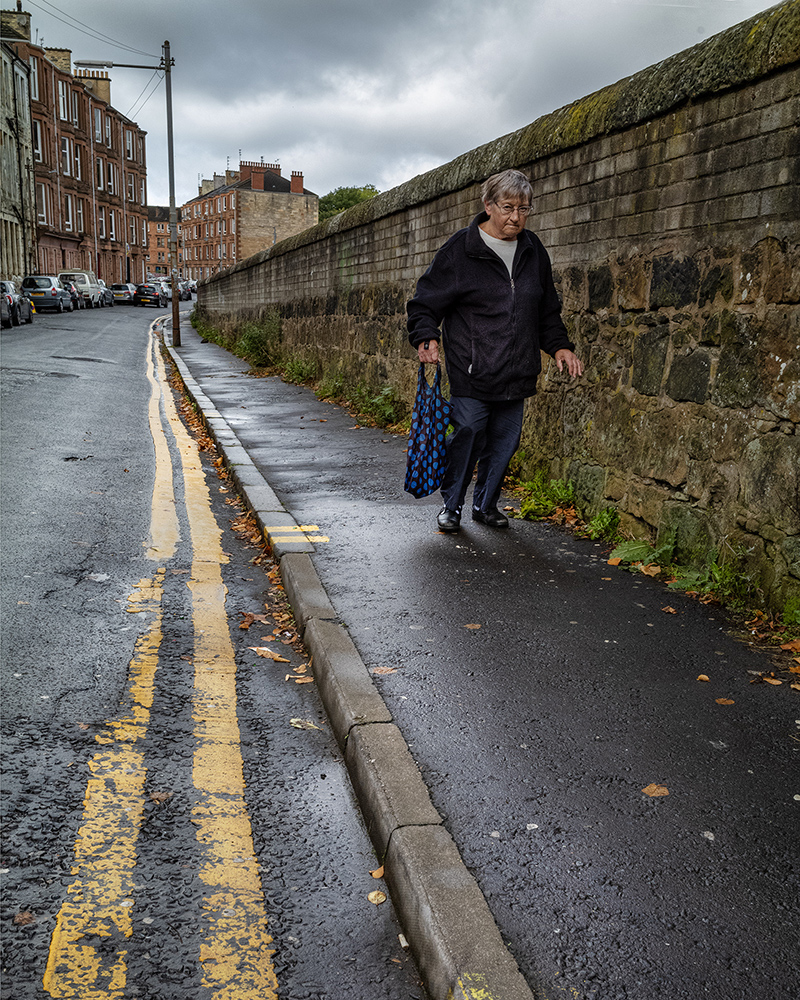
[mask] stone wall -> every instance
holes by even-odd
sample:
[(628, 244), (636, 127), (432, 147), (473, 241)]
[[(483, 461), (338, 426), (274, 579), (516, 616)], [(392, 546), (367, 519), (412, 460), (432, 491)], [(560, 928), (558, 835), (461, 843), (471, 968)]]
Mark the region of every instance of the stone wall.
[(800, 202), (798, 198), (800, 115), (800, 0), (788, 0), (753, 19), (408, 182), (243, 262), (200, 287), (199, 307), (211, 321), (242, 322), (270, 309), (281, 314), (283, 350), (317, 360), (321, 370), (386, 385), (411, 400), (417, 365), (405, 338), (405, 302), (439, 246), (478, 211), (480, 182), (493, 172), (513, 165), (531, 175), (536, 193), (530, 224), (551, 253), (568, 326), (588, 367), (584, 379), (572, 384), (548, 364), (527, 410), (522, 448), (527, 471), (546, 466), (553, 475), (573, 478), (588, 513), (614, 504), (634, 533), (654, 537), (674, 528), (681, 561), (700, 561), (726, 540), (745, 548), (767, 599), (775, 608), (800, 609)]

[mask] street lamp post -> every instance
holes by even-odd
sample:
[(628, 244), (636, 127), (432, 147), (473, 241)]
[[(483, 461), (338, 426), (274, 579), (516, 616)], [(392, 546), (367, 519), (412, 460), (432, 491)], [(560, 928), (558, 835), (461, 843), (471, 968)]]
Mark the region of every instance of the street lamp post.
[(177, 245), (177, 215), (175, 197), (171, 73), (175, 61), (171, 58), (169, 40), (163, 43), (163, 52), (160, 66), (116, 63), (104, 61), (75, 60), (75, 66), (95, 68), (111, 68), (115, 67), (159, 70), (165, 72), (166, 98), (169, 187), (170, 206), (169, 217), (169, 252), (172, 283), (172, 330), (173, 346), (181, 347), (179, 312), (179, 297), (177, 293), (178, 260)]

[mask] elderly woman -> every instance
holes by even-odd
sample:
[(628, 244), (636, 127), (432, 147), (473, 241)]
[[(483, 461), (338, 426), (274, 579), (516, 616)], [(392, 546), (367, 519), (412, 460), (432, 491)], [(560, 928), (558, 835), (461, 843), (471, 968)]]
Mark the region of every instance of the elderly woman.
[(575, 355), (562, 320), (549, 257), (538, 236), (524, 227), (531, 209), (532, 187), (527, 177), (517, 170), (507, 170), (490, 177), (481, 188), (484, 211), (443, 245), (418, 283), (415, 296), (407, 304), (409, 340), (423, 363), (438, 363), (441, 336), (451, 391), (452, 435), (447, 439), (446, 466), (441, 489), (444, 505), (436, 518), (440, 531), (458, 532), (466, 493), (477, 462), (477, 478), (472, 500), (472, 519), (493, 528), (507, 528), (509, 520), (496, 508), (509, 463), (520, 442), (525, 397), (533, 396), (541, 366), (540, 349), (553, 356), (560, 371), (567, 370), (572, 378), (582, 375), (583, 365)]

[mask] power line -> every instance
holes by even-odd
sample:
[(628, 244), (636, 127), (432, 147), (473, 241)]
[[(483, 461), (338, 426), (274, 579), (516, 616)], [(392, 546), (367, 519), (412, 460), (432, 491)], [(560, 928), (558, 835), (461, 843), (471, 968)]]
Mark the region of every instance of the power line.
[[(157, 89), (163, 77), (160, 75), (157, 69), (146, 83), (142, 91), (134, 102), (130, 110), (126, 113), (126, 117), (131, 118), (141, 112)], [(140, 105), (139, 104), (145, 92), (153, 81), (155, 77), (158, 77), (151, 91)]]
[[(66, 13), (47, 0), (41, 0), (45, 7), (33, 0), (28, 0), (30, 5), (66, 25), (96, 40), (102, 41), (129, 52), (155, 59), (159, 57), (116, 40)], [(45, 6), (53, 9), (46, 11)], [(60, 18), (58, 14), (64, 15)], [(58, 10), (57, 14), (53, 12)]]

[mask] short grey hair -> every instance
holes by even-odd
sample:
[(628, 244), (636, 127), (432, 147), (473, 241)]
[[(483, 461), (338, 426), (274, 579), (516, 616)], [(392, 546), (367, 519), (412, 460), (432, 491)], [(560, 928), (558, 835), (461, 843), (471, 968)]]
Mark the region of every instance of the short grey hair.
[(481, 190), (481, 197), (483, 202), (495, 203), (508, 198), (516, 198), (526, 200), (530, 203), (533, 196), (533, 188), (527, 176), (518, 170), (508, 169), (491, 176), (483, 183)]

